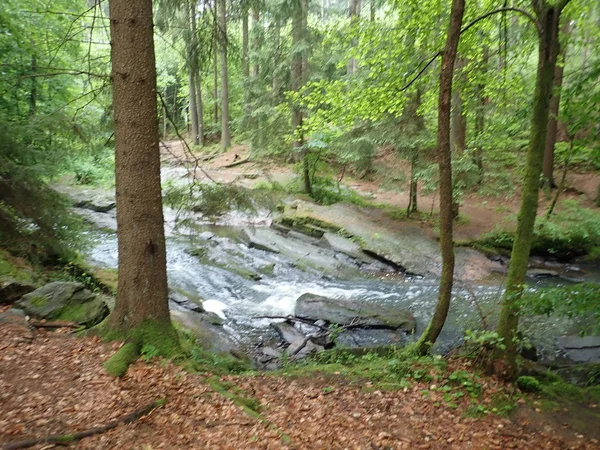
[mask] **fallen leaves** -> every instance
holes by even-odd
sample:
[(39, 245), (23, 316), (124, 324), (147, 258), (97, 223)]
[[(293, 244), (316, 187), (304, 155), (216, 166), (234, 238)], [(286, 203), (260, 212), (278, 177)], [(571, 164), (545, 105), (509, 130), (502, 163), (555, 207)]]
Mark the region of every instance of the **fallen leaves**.
[[(102, 343), (96, 338), (74, 338), (67, 330), (30, 332), (27, 328), (0, 327), (0, 443), (60, 433), (78, 432), (106, 424), (158, 398), (168, 398), (166, 405), (133, 423), (120, 426), (101, 435), (85, 438), (75, 446), (81, 449), (375, 449), (531, 449), (598, 449), (596, 442), (574, 437), (569, 443), (543, 430), (532, 431), (519, 424), (490, 415), (475, 419), (463, 416), (469, 399), (460, 399), (455, 410), (442, 402), (436, 386), (417, 384), (401, 391), (363, 390), (361, 385), (350, 384), (341, 377), (313, 377), (296, 379), (277, 376), (225, 376), (221, 381), (252, 395), (261, 405), (262, 421), (248, 415), (231, 400), (212, 390), (205, 381), (209, 375), (190, 375), (169, 363), (135, 363), (121, 380), (112, 378), (103, 371), (102, 364), (116, 349), (116, 345)], [(484, 380), (489, 392), (500, 389), (493, 380)], [(424, 389), (429, 389), (429, 395), (423, 396)]]

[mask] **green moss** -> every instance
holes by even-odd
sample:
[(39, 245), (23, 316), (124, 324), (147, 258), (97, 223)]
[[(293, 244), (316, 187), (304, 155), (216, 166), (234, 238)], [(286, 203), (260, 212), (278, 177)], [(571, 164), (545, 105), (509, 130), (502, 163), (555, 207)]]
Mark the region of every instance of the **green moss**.
[(45, 307), (48, 303), (48, 299), (44, 297), (34, 296), (32, 296), (30, 302), (33, 306), (40, 308)]
[(67, 435), (63, 435), (59, 437), (56, 439), (56, 443), (63, 444), (68, 444), (74, 442), (76, 439), (74, 435), (68, 434)]
[(535, 392), (539, 392), (541, 388), (540, 382), (535, 378), (531, 376), (520, 376), (516, 381), (516, 385), (521, 391), (526, 392), (534, 393)]
[(121, 347), (111, 358), (104, 363), (104, 367), (108, 374), (112, 376), (119, 377), (123, 376), (126, 373), (129, 366), (138, 359), (140, 352), (140, 346), (136, 343), (132, 342), (128, 342)]

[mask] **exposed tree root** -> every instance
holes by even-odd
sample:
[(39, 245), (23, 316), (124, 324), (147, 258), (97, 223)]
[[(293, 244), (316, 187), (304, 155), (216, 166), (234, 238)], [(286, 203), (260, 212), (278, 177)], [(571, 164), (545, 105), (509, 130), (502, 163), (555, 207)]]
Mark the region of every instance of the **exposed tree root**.
[(165, 400), (161, 399), (152, 402), (136, 410), (129, 414), (107, 424), (102, 426), (89, 429), (81, 432), (70, 434), (61, 434), (48, 436), (40, 438), (36, 438), (9, 443), (2, 446), (2, 450), (13, 450), (27, 448), (41, 444), (58, 444), (67, 445), (87, 437), (104, 433), (115, 428), (121, 424), (127, 424), (135, 421), (148, 414), (153, 410), (165, 404)]

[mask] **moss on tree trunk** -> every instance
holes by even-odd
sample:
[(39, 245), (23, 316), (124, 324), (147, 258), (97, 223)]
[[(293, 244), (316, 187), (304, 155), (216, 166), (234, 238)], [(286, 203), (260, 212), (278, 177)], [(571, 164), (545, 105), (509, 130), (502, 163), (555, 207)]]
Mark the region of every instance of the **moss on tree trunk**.
[(530, 139), (521, 195), (521, 204), (518, 216), (517, 232), (513, 245), (506, 288), (502, 303), (497, 333), (503, 338), (506, 350), (497, 350), (496, 360), (502, 360), (503, 364), (496, 364), (495, 371), (509, 379), (515, 375), (517, 349), (516, 336), (517, 338), (519, 308), (518, 302), (522, 294), (533, 238), (534, 227), (536, 218), (540, 185), (540, 177), (544, 155), (550, 104), (553, 91), (553, 83), (556, 63), (559, 50), (559, 23), (560, 13), (564, 5), (550, 6), (543, 2), (536, 9), (539, 31), (539, 55)]
[[(156, 92), (156, 76), (153, 37), (152, 0), (112, 0), (110, 4), (111, 46), (114, 116), (117, 224), (119, 263), (117, 298), (115, 308), (103, 326), (104, 332), (109, 336), (128, 338), (140, 347), (145, 343), (157, 344), (167, 357), (178, 344), (176, 334), (170, 322), (166, 268), (166, 254), (160, 178), (160, 160)], [(160, 331), (160, 339), (155, 338), (156, 334), (147, 330)]]

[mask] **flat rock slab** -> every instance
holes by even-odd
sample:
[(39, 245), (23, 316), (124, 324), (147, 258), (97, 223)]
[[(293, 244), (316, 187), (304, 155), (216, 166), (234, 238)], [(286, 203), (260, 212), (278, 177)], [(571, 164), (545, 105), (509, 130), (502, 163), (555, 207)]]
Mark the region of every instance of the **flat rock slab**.
[(568, 358), (575, 362), (582, 363), (600, 363), (600, 336), (587, 336), (583, 337), (571, 336), (568, 336), (559, 338), (559, 346)]
[(307, 293), (299, 297), (296, 302), (295, 315), (302, 318), (315, 321), (323, 319), (328, 322), (341, 325), (350, 323), (356, 318), (362, 328), (385, 328), (404, 331), (410, 333), (416, 329), (416, 321), (414, 315), (408, 311), (388, 306), (374, 304), (357, 300), (342, 300), (329, 298)]
[(270, 325), (278, 334), (282, 340), (290, 344), (292, 344), (298, 341), (302, 341), (305, 339), (305, 335), (293, 325), (288, 322), (281, 322), (279, 323), (271, 323)]

